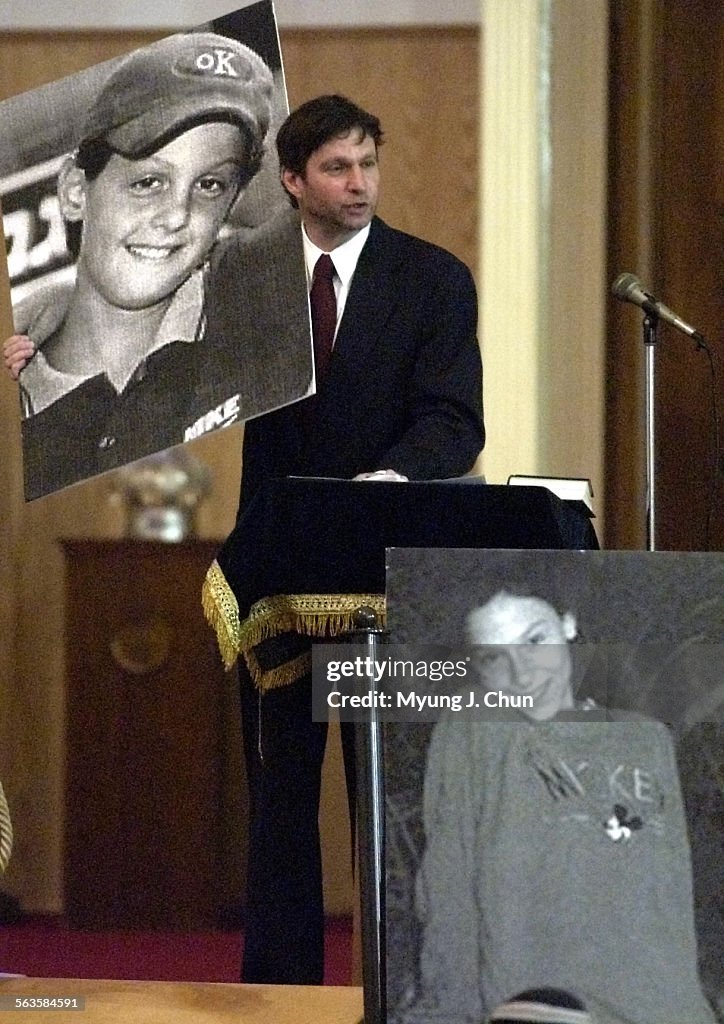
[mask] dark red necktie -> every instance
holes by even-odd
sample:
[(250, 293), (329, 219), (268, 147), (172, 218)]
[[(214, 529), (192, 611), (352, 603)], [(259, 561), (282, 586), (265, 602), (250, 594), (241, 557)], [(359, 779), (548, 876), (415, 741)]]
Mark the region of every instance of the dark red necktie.
[(315, 265), (310, 297), (313, 339), (317, 387), (324, 378), (332, 352), (336, 326), (337, 310), (333, 279), (335, 271), (333, 262), (328, 254), (322, 254)]

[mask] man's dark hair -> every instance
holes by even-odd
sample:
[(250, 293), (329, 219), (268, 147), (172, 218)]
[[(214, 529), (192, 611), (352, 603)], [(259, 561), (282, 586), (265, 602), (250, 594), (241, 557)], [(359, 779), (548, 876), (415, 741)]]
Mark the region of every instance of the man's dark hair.
[[(332, 138), (343, 136), (356, 129), (362, 137), (371, 136), (377, 148), (383, 143), (383, 133), (379, 119), (341, 95), (332, 94), (317, 97), (304, 103), (289, 115), (279, 130), (276, 141), (280, 170), (286, 169), (304, 177), (308, 160), (313, 153)], [(297, 207), (297, 201), (290, 195), (292, 206)]]

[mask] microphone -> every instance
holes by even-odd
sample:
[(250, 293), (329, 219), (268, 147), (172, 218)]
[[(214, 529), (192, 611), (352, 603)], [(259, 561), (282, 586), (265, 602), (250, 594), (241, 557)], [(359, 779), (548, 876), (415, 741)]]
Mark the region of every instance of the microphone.
[(634, 274), (624, 272), (617, 277), (612, 286), (612, 294), (622, 301), (630, 302), (640, 307), (650, 316), (661, 319), (696, 341), (699, 347), (706, 347), (706, 343), (702, 334), (682, 319), (664, 304), (660, 302), (644, 289), (639, 280)]

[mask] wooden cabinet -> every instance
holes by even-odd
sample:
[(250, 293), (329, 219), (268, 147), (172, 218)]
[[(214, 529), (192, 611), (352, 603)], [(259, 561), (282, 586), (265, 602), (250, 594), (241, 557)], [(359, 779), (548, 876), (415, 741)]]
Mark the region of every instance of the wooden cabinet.
[(67, 572), (66, 632), (67, 726), (65, 878), (65, 914), (74, 925), (93, 927), (207, 927), (218, 923), (241, 900), (246, 843), (245, 800), (236, 673), (224, 673), (213, 633), (204, 620), (200, 600), (202, 580), (220, 544), (212, 541), (191, 541), (171, 544), (152, 541), (65, 541)]

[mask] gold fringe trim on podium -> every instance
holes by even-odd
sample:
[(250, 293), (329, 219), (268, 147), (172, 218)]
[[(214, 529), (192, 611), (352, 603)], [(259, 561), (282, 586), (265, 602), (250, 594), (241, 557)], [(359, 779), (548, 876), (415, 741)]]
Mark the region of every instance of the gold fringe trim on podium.
[(230, 670), (236, 662), (240, 650), (239, 641), (240, 629), (239, 610), (236, 598), (218, 563), (215, 559), (208, 570), (202, 588), (202, 606), (207, 622), (215, 631), (221, 657), (226, 669)]
[(385, 598), (378, 594), (310, 594), (278, 595), (261, 599), (253, 605), (246, 619), (240, 622), (238, 602), (218, 562), (214, 560), (207, 572), (202, 588), (202, 606), (207, 621), (215, 631), (220, 653), (226, 669), (231, 670), (239, 655), (243, 654), (253, 680), (261, 691), (293, 683), (311, 670), (311, 656), (308, 652), (278, 666), (263, 669), (254, 653), (254, 648), (264, 640), (289, 632), (320, 638), (332, 638), (354, 629), (356, 614), (361, 607), (371, 607), (381, 628), (386, 624)]
[(319, 638), (336, 636), (354, 630), (356, 614), (361, 607), (371, 607), (377, 616), (380, 627), (385, 625), (385, 601), (383, 595), (373, 594), (291, 594), (262, 598), (253, 605), (247, 617), (240, 626), (239, 641), (241, 651), (248, 651), (267, 638), (286, 632), (294, 632)]
[(251, 677), (259, 692), (264, 693), (270, 690), (290, 685), (312, 671), (312, 658), (311, 651), (304, 652), (295, 658), (278, 666), (265, 669), (261, 666), (253, 650), (244, 652), (244, 659), (246, 663)]
[(379, 627), (384, 627), (386, 619), (385, 599), (381, 594), (295, 594), (291, 595), (278, 595), (261, 599), (252, 606), (249, 614), (240, 627), (240, 650), (243, 654), (252, 679), (259, 690), (264, 691), (291, 684), (310, 672), (312, 663), (311, 652), (306, 652), (283, 664), (265, 669), (260, 664), (254, 649), (265, 640), (287, 632), (292, 632), (320, 639), (335, 637), (354, 630), (357, 611), (363, 607), (370, 607), (375, 613)]
[(13, 832), (9, 809), (1, 782), (0, 784), (0, 873), (4, 873), (9, 861), (13, 844)]

